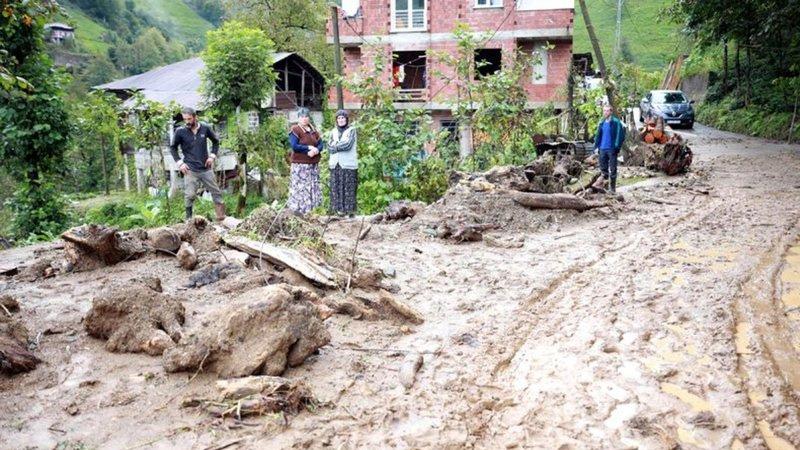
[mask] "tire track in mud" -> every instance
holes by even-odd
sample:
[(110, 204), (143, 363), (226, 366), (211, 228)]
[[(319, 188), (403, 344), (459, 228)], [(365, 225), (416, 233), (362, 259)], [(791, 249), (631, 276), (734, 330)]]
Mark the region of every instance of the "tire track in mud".
[[(704, 203), (695, 202), (684, 204), (692, 209), (666, 221), (660, 221), (638, 230), (636, 241), (614, 248), (607, 246), (590, 264), (580, 267), (573, 266), (551, 282), (546, 288), (533, 294), (525, 305), (537, 304), (541, 306), (535, 311), (521, 315), (513, 327), (524, 331), (517, 333), (512, 355), (500, 361), (493, 372), (493, 378), (498, 378), (511, 364), (515, 357), (533, 336), (538, 325), (545, 319), (551, 326), (549, 331), (544, 331), (544, 336), (550, 336), (552, 332), (559, 333), (558, 328), (553, 329), (552, 324), (556, 322), (563, 324), (571, 322), (577, 323), (581, 321), (581, 316), (573, 317), (575, 307), (580, 305), (575, 297), (582, 297), (581, 292), (586, 292), (591, 296), (593, 280), (597, 280), (598, 269), (604, 262), (618, 258), (613, 264), (631, 266), (659, 255), (670, 245), (680, 241), (683, 233), (693, 228), (697, 229), (698, 224), (716, 217), (726, 205), (724, 198), (705, 197)], [(631, 293), (635, 291), (633, 276), (622, 276), (613, 291)], [(573, 281), (580, 282), (579, 275), (586, 275), (582, 280), (589, 280), (576, 292), (558, 292)], [(491, 427), (491, 423), (502, 413), (502, 409), (493, 411), (480, 428), (487, 429)], [(491, 441), (485, 433), (478, 437), (480, 444), (490, 445)], [(630, 248), (636, 248), (635, 257), (630, 256)], [(620, 304), (612, 302), (611, 306), (615, 309)], [(569, 301), (571, 305), (563, 305), (563, 301)], [(493, 380), (493, 385), (502, 384)], [(640, 244), (646, 242), (645, 247)]]
[[(546, 287), (533, 293), (523, 302), (522, 307), (533, 307), (538, 305), (537, 310), (532, 312), (524, 310), (517, 321), (512, 324), (513, 329), (523, 331), (515, 333), (515, 341), (511, 354), (495, 364), (491, 374), (494, 379), (507, 368), (528, 339), (541, 318), (550, 312), (557, 305), (557, 301), (550, 299), (557, 291), (571, 281), (574, 276), (592, 271), (609, 256), (623, 254), (632, 247), (637, 248), (645, 237), (652, 238), (655, 233), (651, 233), (646, 228), (639, 231), (640, 235), (636, 241), (616, 246), (612, 244), (601, 245), (601, 249), (598, 255), (591, 260), (575, 263), (548, 283)], [(697, 210), (693, 209), (666, 223), (658, 222), (653, 230), (657, 233), (663, 233), (668, 230), (686, 222), (697, 215)], [(661, 248), (675, 240), (667, 236), (660, 247), (652, 243), (648, 250), (648, 256), (652, 256), (656, 249)], [(706, 217), (716, 212), (717, 206), (706, 214)]]
[[(791, 243), (796, 242), (800, 233), (800, 225), (795, 217), (794, 223), (785, 229), (785, 233), (759, 259), (758, 263), (740, 283), (740, 291), (736, 298), (734, 312), (736, 324), (737, 370), (742, 389), (747, 392), (749, 410), (757, 424), (757, 431), (770, 450), (782, 450), (791, 449), (800, 444), (800, 431), (797, 426), (800, 421), (800, 356), (792, 343), (790, 326), (777, 298), (778, 278)], [(795, 423), (793, 428), (786, 428), (787, 421)], [(782, 431), (787, 440), (777, 435), (775, 431)]]

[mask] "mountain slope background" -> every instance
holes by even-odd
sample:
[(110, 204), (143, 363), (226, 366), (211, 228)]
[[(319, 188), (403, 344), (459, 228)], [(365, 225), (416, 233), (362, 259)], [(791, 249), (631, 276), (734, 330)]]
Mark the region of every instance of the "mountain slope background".
[[(688, 53), (690, 42), (681, 32), (680, 25), (664, 20), (659, 20), (660, 14), (673, 2), (670, 0), (623, 0), (621, 27), (622, 33), (620, 57), (649, 71), (662, 70), (681, 53)], [(592, 22), (595, 28), (606, 63), (610, 64), (614, 56), (617, 4), (617, 0), (586, 0)], [(575, 1), (574, 42), (574, 53), (593, 52), (579, 4)]]

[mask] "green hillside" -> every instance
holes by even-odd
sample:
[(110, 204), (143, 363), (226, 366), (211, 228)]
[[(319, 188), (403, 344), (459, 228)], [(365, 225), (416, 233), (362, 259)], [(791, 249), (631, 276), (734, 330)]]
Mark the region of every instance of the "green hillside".
[(79, 46), (92, 54), (103, 55), (107, 54), (110, 45), (103, 40), (103, 36), (110, 31), (107, 28), (95, 21), (75, 7), (68, 4), (61, 5), (67, 14), (67, 17), (60, 17), (58, 20), (64, 21), (76, 28), (75, 35)]
[(161, 0), (134, 0), (137, 10), (150, 18), (169, 36), (177, 39), (188, 45), (192, 43), (205, 42), (205, 33), (214, 28), (212, 24), (198, 15), (196, 11), (188, 6), (184, 1), (178, 0), (167, 1)]
[[(659, 22), (658, 17), (662, 10), (670, 4), (671, 0), (623, 0), (622, 29), (623, 50), (628, 53), (635, 63), (648, 70), (664, 69), (679, 53), (688, 52), (688, 40), (679, 34), (680, 26), (670, 22)], [(617, 0), (586, 0), (592, 22), (595, 28), (605, 59), (609, 64), (612, 60), (615, 39)], [(591, 46), (578, 2), (575, 2), (574, 52), (578, 53), (591, 52)]]

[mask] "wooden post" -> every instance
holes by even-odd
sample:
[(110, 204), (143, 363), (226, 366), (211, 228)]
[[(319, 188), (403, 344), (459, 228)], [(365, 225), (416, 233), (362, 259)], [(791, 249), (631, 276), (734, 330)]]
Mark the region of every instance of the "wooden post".
[(107, 165), (106, 148), (106, 141), (105, 136), (101, 136), (101, 160), (104, 179), (104, 184), (105, 194), (108, 195), (110, 194), (109, 177)]
[[(239, 188), (240, 193), (237, 204), (237, 214), (241, 215), (245, 209), (247, 192), (247, 149), (241, 149), (240, 158), (240, 190)], [(236, 106), (236, 127), (240, 130), (242, 125), (240, 121), (240, 106)], [(288, 63), (287, 66), (286, 76), (288, 77)]]
[(178, 178), (177, 171), (175, 170), (170, 170), (170, 187), (168, 193), (168, 197), (170, 198), (174, 197), (174, 196), (178, 189), (177, 182), (178, 184)]
[(463, 123), (459, 123), (459, 127), (460, 137), (459, 136), (460, 151), (459, 151), (461, 159), (464, 159), (473, 153), (472, 142), (472, 128), (467, 124)]
[(590, 40), (599, 64), (603, 77), (609, 104), (614, 112), (616, 109), (616, 103), (614, 97), (614, 90), (613, 86), (610, 82), (609, 76), (596, 34), (589, 15), (585, 0), (579, 0), (581, 10)]
[(123, 162), (124, 178), (124, 182), (125, 192), (129, 192), (131, 188), (130, 184), (129, 163), (129, 159), (130, 155), (123, 153)]
[(304, 102), (305, 100), (305, 70), (302, 70), (301, 75), (301, 81), (300, 106), (305, 106)]
[(340, 50), (341, 50), (340, 45), (337, 6), (331, 6), (331, 19), (334, 43), (334, 66), (336, 77), (336, 85), (337, 107), (340, 110), (344, 109), (342, 82), (341, 84), (342, 68)]
[(138, 194), (142, 194), (144, 190), (145, 178), (145, 169), (143, 168), (138, 168), (137, 166), (136, 171), (136, 176), (137, 192)]
[(726, 37), (723, 41), (723, 82), (722, 80), (723, 86), (723, 93), (727, 92), (728, 84), (728, 41)]
[(567, 118), (567, 130), (569, 138), (572, 139), (576, 138), (574, 126), (574, 95), (575, 79), (574, 75), (575, 71), (572, 60), (571, 62), (570, 60), (567, 84), (568, 115)]

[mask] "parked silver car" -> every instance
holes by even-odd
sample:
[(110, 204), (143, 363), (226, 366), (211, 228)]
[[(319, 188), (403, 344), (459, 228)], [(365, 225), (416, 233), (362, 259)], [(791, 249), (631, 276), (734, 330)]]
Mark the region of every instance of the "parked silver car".
[(685, 96), (682, 91), (662, 90), (652, 90), (640, 101), (640, 108), (641, 112), (640, 121), (651, 118), (662, 117), (666, 124), (675, 127), (681, 126), (688, 128), (693, 128), (695, 117), (695, 113), (693, 108), (694, 100), (690, 101)]

